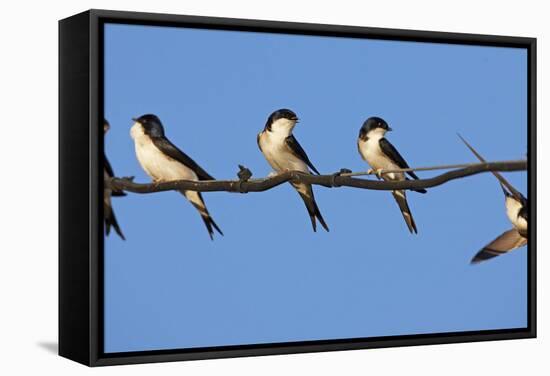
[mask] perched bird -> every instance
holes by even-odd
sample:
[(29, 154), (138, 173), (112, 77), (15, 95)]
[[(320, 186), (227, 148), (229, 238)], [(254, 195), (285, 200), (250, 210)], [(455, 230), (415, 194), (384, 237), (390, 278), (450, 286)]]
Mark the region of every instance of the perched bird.
[[(306, 153), (292, 133), (295, 126), (299, 119), (293, 111), (286, 109), (280, 109), (270, 114), (263, 131), (258, 134), (257, 139), (258, 146), (270, 165), (277, 172), (283, 172), (293, 170), (308, 174), (312, 173), (310, 169), (315, 173), (320, 174), (310, 161)], [(314, 231), (316, 231), (316, 218), (327, 232), (330, 230), (322, 216), (315, 200), (313, 190), (311, 184), (297, 183), (291, 183), (300, 195), (305, 205), (310, 217), (312, 225)]]
[[(378, 177), (387, 181), (400, 181), (407, 180), (405, 173), (401, 172), (383, 173), (383, 170), (392, 170), (409, 168), (408, 164), (391, 143), (384, 137), (387, 132), (392, 130), (386, 122), (382, 118), (376, 117), (369, 117), (363, 124), (360, 130), (358, 138), (358, 151), (361, 156), (371, 167)], [(411, 212), (407, 202), (405, 190), (397, 190), (392, 193), (401, 211), (408, 228), (411, 233), (418, 233), (417, 228)], [(415, 180), (419, 178), (412, 170), (406, 173)], [(421, 193), (426, 193), (426, 189), (415, 189), (414, 191)]]
[[(505, 232), (484, 247), (472, 258), (471, 263), (475, 264), (495, 257), (528, 244), (528, 200), (505, 179), (499, 172), (493, 171), (493, 175), (498, 179), (504, 194), (506, 211), (507, 215), (513, 226), (513, 228)], [(461, 135), (457, 135), (481, 162), (487, 162)]]
[[(160, 120), (157, 116), (151, 114), (147, 114), (132, 120), (135, 120), (130, 132), (135, 144), (135, 149), (137, 158), (141, 166), (152, 179), (156, 183), (178, 180), (215, 180), (191, 158), (179, 149), (166, 138), (163, 126)], [(214, 228), (219, 234), (224, 235), (209, 213), (200, 192), (185, 190), (180, 191), (199, 212), (208, 231), (209, 237), (213, 240)]]
[[(124, 240), (126, 239), (123, 234), (117, 221), (111, 201), (111, 196), (126, 196), (125, 192), (118, 190), (113, 190), (104, 183), (104, 197), (103, 201), (104, 205), (104, 218), (107, 236), (110, 232), (111, 226), (115, 229), (116, 233)], [(112, 168), (104, 152), (103, 156), (104, 174), (104, 180), (114, 177), (114, 173)], [(109, 123), (104, 119), (104, 137), (110, 128)]]

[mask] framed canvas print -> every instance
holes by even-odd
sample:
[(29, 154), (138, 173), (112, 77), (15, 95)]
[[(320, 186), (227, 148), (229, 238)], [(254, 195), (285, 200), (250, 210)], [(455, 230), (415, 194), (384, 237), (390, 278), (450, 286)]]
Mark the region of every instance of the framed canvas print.
[(60, 143), (59, 354), (89, 366), (523, 338), (536, 337), (535, 168), (536, 40), (531, 38), (462, 34), (96, 10), (91, 10), (60, 21), (59, 45), (60, 59)]

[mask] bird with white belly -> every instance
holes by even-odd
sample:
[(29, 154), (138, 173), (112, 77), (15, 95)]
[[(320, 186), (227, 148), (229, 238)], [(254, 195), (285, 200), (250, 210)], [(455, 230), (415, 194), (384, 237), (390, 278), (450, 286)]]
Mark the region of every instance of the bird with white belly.
[[(320, 174), (309, 159), (306, 153), (292, 133), (292, 132), (298, 121), (297, 115), (292, 111), (288, 109), (279, 109), (269, 116), (263, 131), (258, 134), (257, 139), (258, 146), (266, 159), (273, 169), (279, 173), (287, 171), (299, 171), (307, 174), (311, 174), (310, 169), (317, 174)], [(318, 220), (328, 233), (329, 229), (321, 214), (315, 199), (311, 184), (299, 183), (291, 183), (300, 195), (307, 209), (312, 225), (314, 231), (316, 231), (316, 220)]]
[[(141, 166), (155, 183), (178, 180), (216, 180), (199, 166), (196, 162), (170, 142), (165, 135), (164, 128), (159, 118), (151, 113), (132, 120), (135, 120), (130, 132), (135, 144), (136, 156)], [(209, 236), (213, 240), (214, 229), (223, 236), (223, 233), (210, 215), (200, 192), (185, 190), (180, 191), (198, 211), (208, 231)]]
[[(395, 172), (383, 173), (384, 170), (391, 170), (406, 169), (410, 167), (397, 150), (385, 137), (385, 133), (392, 130), (384, 119), (377, 117), (369, 117), (363, 124), (360, 130), (357, 142), (359, 154), (372, 168), (378, 177), (387, 181), (402, 181), (407, 179), (404, 172)], [(409, 230), (412, 233), (418, 233), (417, 227), (408, 204), (405, 190), (394, 190), (392, 194), (398, 205)], [(413, 179), (418, 179), (418, 177), (412, 170), (406, 173)], [(420, 193), (426, 193), (426, 189), (412, 189)]]
[[(472, 258), (471, 263), (476, 264), (503, 254), (528, 244), (528, 200), (503, 177), (499, 172), (493, 171), (493, 174), (499, 182), (503, 191), (505, 198), (506, 215), (512, 224), (513, 228), (503, 233), (483, 248)], [(460, 138), (481, 163), (486, 161), (462, 136), (458, 135)]]

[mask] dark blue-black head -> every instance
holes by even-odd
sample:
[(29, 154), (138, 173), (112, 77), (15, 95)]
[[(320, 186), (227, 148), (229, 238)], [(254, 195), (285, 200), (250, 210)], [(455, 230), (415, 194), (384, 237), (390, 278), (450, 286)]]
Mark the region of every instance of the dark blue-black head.
[(162, 124), (160, 120), (156, 115), (152, 114), (141, 115), (139, 118), (133, 118), (134, 121), (142, 125), (144, 133), (152, 137), (164, 137), (164, 129)]
[(266, 123), (265, 129), (271, 131), (273, 124), (277, 122), (277, 123), (285, 126), (289, 124), (292, 128), (299, 120), (299, 119), (295, 113), (291, 110), (287, 109), (280, 109), (273, 112), (269, 117)]
[(366, 140), (369, 136), (367, 135), (375, 133), (379, 133), (383, 136), (387, 132), (392, 130), (385, 120), (379, 117), (369, 117), (363, 124), (361, 128), (359, 134), (359, 138), (362, 140)]

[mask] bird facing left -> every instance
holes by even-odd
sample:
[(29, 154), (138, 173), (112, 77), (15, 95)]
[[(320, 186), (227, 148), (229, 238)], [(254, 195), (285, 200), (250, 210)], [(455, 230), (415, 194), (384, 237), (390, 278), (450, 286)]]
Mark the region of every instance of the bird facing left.
[[(142, 168), (152, 179), (156, 183), (178, 180), (216, 180), (186, 154), (174, 145), (165, 135), (164, 128), (159, 118), (152, 114), (147, 114), (134, 119), (130, 133), (135, 145), (136, 156)], [(207, 229), (209, 236), (213, 240), (214, 228), (219, 234), (224, 235), (211, 216), (200, 192), (185, 190), (180, 191), (198, 211)]]

